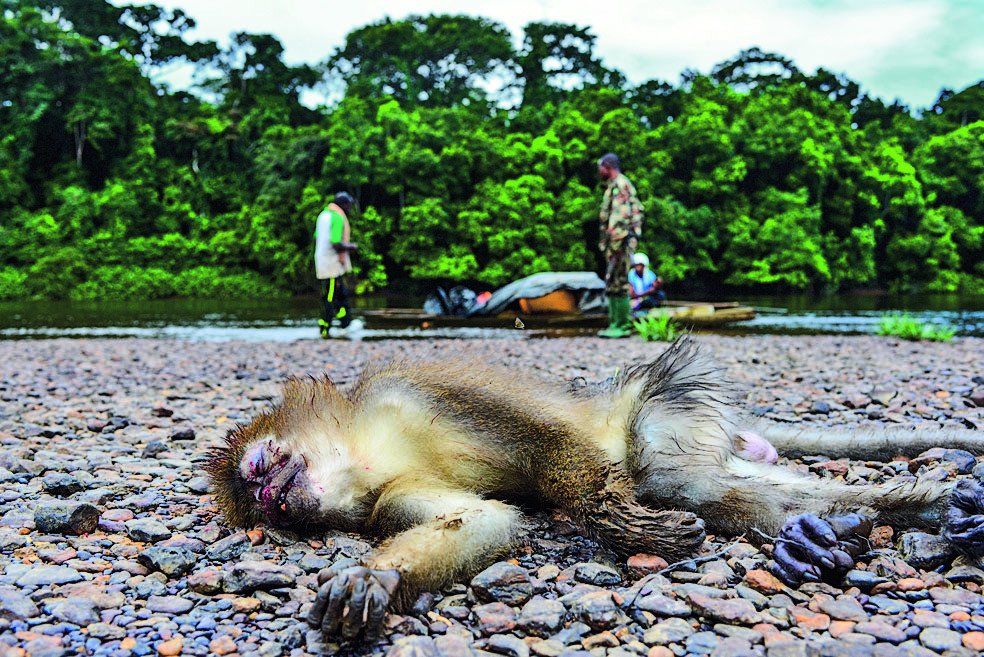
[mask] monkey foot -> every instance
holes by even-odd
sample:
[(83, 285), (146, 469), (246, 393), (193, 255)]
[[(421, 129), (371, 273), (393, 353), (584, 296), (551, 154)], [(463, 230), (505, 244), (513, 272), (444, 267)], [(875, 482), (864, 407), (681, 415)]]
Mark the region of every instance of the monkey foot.
[(860, 514), (852, 513), (822, 519), (812, 514), (802, 514), (789, 518), (779, 533), (773, 554), (775, 573), (788, 584), (793, 585), (811, 581), (839, 582), (854, 565), (854, 558), (864, 551), (872, 526), (871, 522)]
[(320, 572), (318, 578), (320, 588), (307, 620), (310, 625), (321, 630), (325, 637), (339, 637), (345, 641), (374, 641), (380, 636), (386, 611), (400, 578), (397, 570), (375, 570), (356, 565), (349, 565), (351, 561), (341, 563)]
[(942, 533), (960, 551), (970, 555), (977, 556), (984, 554), (984, 484), (974, 479), (965, 479), (958, 482), (951, 494)]

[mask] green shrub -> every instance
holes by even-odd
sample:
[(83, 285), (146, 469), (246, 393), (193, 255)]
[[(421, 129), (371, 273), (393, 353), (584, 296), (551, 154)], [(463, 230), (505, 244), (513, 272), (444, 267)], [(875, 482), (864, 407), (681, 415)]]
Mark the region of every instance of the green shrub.
[(14, 300), (23, 299), (28, 296), (28, 289), (26, 285), (27, 274), (12, 267), (0, 268), (0, 300)]
[(176, 275), (173, 282), (174, 294), (181, 297), (202, 298), (262, 298), (281, 297), (285, 295), (284, 291), (264, 279), (255, 271), (232, 272), (218, 267), (200, 266), (182, 272)]
[(174, 295), (173, 275), (164, 269), (131, 267), (120, 265), (109, 265), (95, 268), (86, 279), (72, 289), (69, 296), (74, 300), (135, 300), (165, 298)]
[(29, 296), (39, 299), (66, 299), (81, 280), (85, 280), (88, 267), (84, 256), (79, 250), (73, 247), (61, 247), (50, 254), (40, 258), (28, 268), (25, 283)]
[(945, 342), (951, 340), (956, 334), (956, 330), (947, 325), (938, 326), (930, 325), (915, 318), (908, 314), (900, 313), (895, 313), (881, 318), (878, 330), (879, 335), (893, 336), (908, 340), (925, 340)]
[(664, 312), (656, 312), (636, 319), (633, 323), (633, 327), (645, 341), (673, 341), (679, 332), (678, 326), (669, 314)]

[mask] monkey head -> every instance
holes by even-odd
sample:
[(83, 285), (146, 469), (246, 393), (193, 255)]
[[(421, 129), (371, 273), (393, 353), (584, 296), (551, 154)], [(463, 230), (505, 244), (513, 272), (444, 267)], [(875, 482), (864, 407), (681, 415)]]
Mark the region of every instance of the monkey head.
[(228, 433), (223, 446), (213, 450), (205, 466), (218, 505), (230, 524), (248, 526), (264, 521), (272, 525), (294, 529), (331, 525), (343, 529), (348, 523), (346, 519), (358, 505), (352, 492), (360, 487), (352, 479), (352, 461), (342, 439), (342, 429), (348, 421), (347, 413), (350, 402), (340, 395), (329, 379), (290, 379), (284, 384), (282, 401), (244, 425), (238, 425)]

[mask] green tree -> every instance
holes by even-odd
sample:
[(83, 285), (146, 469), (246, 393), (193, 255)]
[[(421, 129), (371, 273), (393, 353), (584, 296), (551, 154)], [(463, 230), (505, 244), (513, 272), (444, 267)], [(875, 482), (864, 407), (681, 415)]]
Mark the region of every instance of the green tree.
[(345, 45), (330, 58), (329, 64), (346, 82), (349, 94), (370, 98), (389, 96), (411, 105), (444, 106), (486, 100), (488, 93), (481, 84), (484, 79), (496, 73), (502, 74), (513, 54), (509, 32), (500, 24), (488, 19), (461, 15), (427, 15), (395, 21), (388, 18), (355, 30), (347, 35)]

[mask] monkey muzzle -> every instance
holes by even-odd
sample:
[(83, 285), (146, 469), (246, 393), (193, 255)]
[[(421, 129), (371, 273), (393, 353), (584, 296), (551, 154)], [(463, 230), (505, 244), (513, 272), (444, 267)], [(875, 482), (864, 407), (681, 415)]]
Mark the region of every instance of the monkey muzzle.
[(269, 522), (278, 525), (285, 524), (309, 507), (310, 496), (303, 492), (307, 481), (307, 461), (301, 454), (292, 454), (278, 446), (272, 439), (259, 442), (248, 450), (242, 460), (241, 473), (251, 493)]

